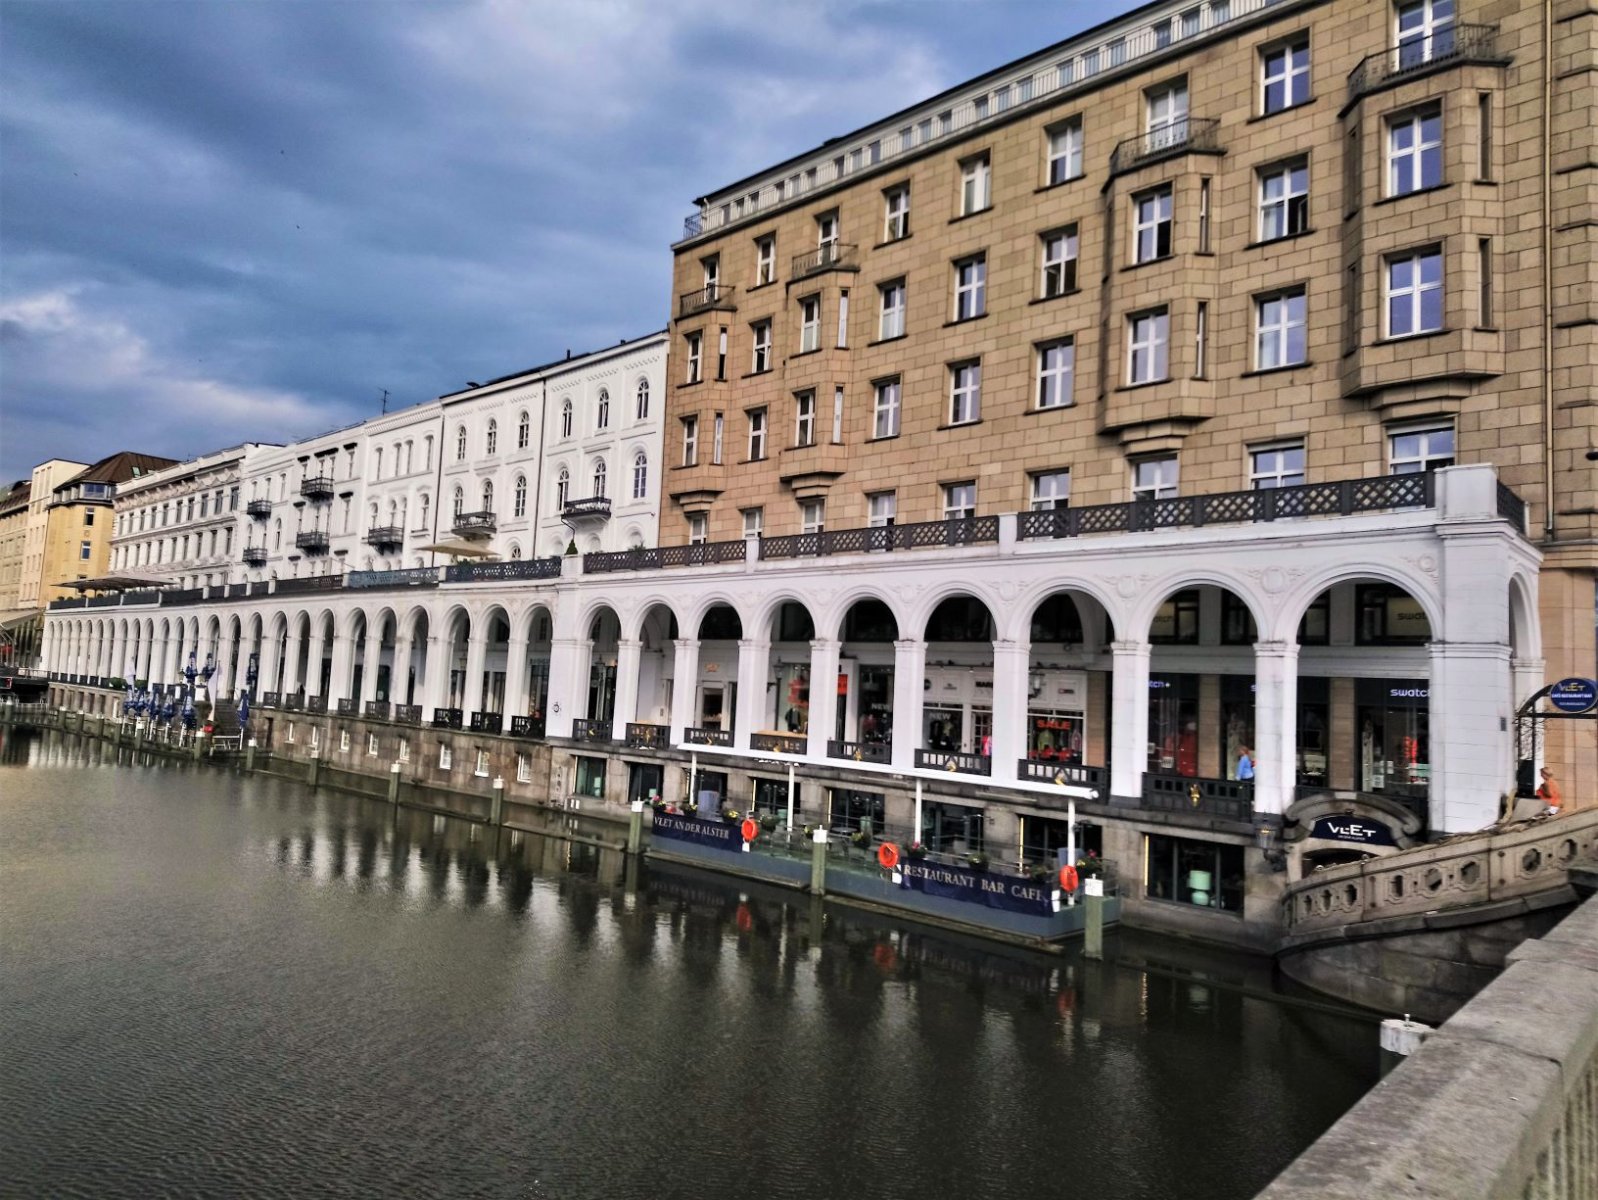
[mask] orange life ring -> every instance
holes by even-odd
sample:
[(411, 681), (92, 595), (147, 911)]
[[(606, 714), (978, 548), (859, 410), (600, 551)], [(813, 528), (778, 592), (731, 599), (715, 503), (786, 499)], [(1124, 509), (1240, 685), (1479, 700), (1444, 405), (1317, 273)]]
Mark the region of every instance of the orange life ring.
[(891, 870), (895, 868), (899, 860), (899, 851), (897, 845), (891, 842), (884, 842), (879, 845), (877, 855), (879, 863), (884, 870)]
[(741, 825), (741, 832), (743, 840), (747, 843), (755, 840), (758, 834), (759, 828), (758, 824), (753, 818), (746, 818)]
[(1060, 887), (1063, 891), (1070, 892), (1077, 890), (1079, 883), (1079, 877), (1076, 868), (1070, 865), (1060, 867), (1059, 876)]

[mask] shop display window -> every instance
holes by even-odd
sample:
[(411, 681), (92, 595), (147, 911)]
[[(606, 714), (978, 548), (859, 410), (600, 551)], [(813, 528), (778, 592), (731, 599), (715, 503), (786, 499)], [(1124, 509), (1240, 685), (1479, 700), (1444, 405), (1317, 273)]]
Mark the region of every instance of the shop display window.
[(1242, 912), (1244, 892), (1244, 852), (1241, 846), (1148, 834), (1146, 838), (1146, 893), (1149, 898), (1238, 913)]

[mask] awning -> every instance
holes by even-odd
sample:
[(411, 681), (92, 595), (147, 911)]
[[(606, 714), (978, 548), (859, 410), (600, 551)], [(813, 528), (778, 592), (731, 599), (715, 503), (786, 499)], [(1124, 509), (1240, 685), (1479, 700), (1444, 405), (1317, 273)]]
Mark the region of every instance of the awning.
[(499, 557), (495, 552), (462, 540), (440, 542), (420, 547), (420, 552), (431, 552), (445, 554), (460, 558), (476, 558), (491, 559)]
[(38, 609), (20, 609), (0, 612), (0, 632), (9, 633), (20, 628), (35, 618), (39, 617), (43, 614)]
[(116, 591), (169, 586), (173, 581), (170, 577), (140, 572), (121, 572), (92, 578), (65, 580), (56, 585), (76, 590), (80, 593), (90, 591)]

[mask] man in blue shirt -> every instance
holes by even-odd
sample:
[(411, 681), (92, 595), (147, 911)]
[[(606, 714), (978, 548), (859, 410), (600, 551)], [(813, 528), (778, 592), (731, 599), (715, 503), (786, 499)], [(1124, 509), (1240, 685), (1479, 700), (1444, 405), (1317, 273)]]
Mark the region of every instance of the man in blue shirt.
[(1253, 781), (1255, 774), (1254, 763), (1252, 759), (1250, 750), (1246, 745), (1241, 747), (1236, 772), (1236, 778), (1240, 781)]

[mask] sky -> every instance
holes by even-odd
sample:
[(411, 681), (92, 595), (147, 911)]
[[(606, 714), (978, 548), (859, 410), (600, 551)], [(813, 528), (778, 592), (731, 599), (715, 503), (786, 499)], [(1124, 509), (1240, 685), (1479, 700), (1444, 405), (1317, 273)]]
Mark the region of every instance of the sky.
[(1071, 0), (937, 0), (686, 5), (647, 0), (417, 2), (413, 0), (109, 0), (0, 0), (0, 488), (50, 456), (89, 461), (125, 449), (184, 458), (247, 441), (292, 441), (379, 413), (386, 388), (390, 411), (535, 364), (664, 328), (669, 315), (671, 249), (695, 198), (1134, 6)]

